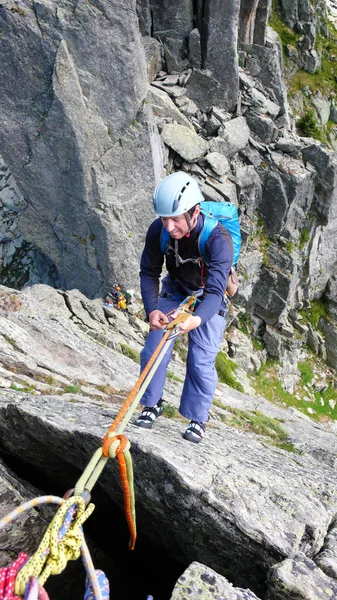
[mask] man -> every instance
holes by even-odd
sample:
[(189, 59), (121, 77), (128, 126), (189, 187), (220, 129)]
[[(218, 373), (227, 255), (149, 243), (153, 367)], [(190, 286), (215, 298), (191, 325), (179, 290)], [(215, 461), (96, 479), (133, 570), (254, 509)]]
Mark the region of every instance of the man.
[[(153, 200), (155, 213), (159, 216), (149, 227), (141, 260), (140, 273), (142, 298), (151, 329), (141, 354), (141, 369), (143, 370), (161, 339), (168, 320), (166, 314), (174, 309), (189, 295), (196, 295), (199, 301), (194, 313), (179, 325), (180, 334), (188, 333), (189, 340), (185, 380), (180, 402), (179, 413), (191, 421), (183, 436), (186, 440), (198, 443), (203, 438), (217, 382), (217, 376), (214, 362), (223, 337), (227, 307), (224, 297), (233, 256), (233, 247), (231, 237), (227, 230), (218, 223), (206, 242), (206, 250), (209, 260), (207, 266), (202, 259), (198, 245), (198, 240), (205, 219), (200, 210), (200, 204), (204, 199), (198, 183), (186, 173), (176, 172), (163, 179), (155, 189)], [(144, 408), (135, 423), (140, 427), (150, 428), (163, 411), (162, 397), (167, 367), (171, 358), (174, 343), (174, 339), (141, 400)], [(163, 226), (171, 236), (166, 257), (161, 248), (161, 234)], [(168, 273), (162, 283), (162, 288), (159, 293), (159, 283), (165, 256)]]

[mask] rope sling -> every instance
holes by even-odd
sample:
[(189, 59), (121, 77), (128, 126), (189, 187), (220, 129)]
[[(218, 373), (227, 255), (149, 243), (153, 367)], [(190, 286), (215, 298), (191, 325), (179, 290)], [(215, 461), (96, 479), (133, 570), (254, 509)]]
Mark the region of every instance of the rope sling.
[(196, 301), (196, 296), (188, 296), (178, 307), (166, 315), (168, 319), (173, 312), (177, 315), (168, 323), (161, 340), (102, 440), (102, 447), (97, 449), (73, 489), (68, 491), (63, 498), (55, 496), (42, 496), (26, 502), (0, 520), (0, 530), (20, 516), (24, 511), (45, 503), (51, 503), (60, 505), (47, 529), (38, 548), (31, 558), (23, 552), (9, 567), (0, 568), (0, 600), (40, 600), (50, 600), (43, 586), (51, 574), (59, 574), (64, 570), (69, 560), (75, 560), (81, 555), (87, 574), (86, 588), (84, 600), (109, 600), (109, 583), (104, 573), (95, 569), (83, 534), (82, 525), (96, 507), (90, 502), (92, 489), (101, 474), (108, 459), (117, 457), (124, 500), (124, 509), (130, 535), (129, 549), (134, 550), (136, 539), (136, 523), (132, 460), (130, 452), (130, 443), (123, 432), (131, 419), (143, 395), (173, 339), (180, 334), (179, 325), (191, 315)]

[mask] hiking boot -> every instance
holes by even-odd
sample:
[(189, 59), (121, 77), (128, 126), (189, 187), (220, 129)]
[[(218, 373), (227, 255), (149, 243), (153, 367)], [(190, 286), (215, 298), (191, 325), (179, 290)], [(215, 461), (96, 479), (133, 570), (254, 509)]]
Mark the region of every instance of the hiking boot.
[(199, 443), (202, 439), (204, 435), (206, 428), (206, 427), (205, 423), (201, 422), (194, 421), (192, 420), (188, 426), (184, 434), (183, 433), (183, 438), (187, 440), (195, 443)]
[(136, 419), (135, 424), (139, 427), (151, 429), (154, 422), (162, 413), (164, 408), (162, 404), (164, 399), (160, 399), (157, 404), (153, 407), (144, 407), (138, 418)]

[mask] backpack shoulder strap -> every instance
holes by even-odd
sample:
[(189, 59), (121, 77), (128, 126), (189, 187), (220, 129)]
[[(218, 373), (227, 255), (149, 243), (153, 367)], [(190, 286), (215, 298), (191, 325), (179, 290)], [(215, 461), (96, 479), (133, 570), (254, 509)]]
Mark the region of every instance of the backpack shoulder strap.
[(168, 252), (169, 244), (170, 240), (170, 236), (168, 232), (163, 225), (162, 228), (160, 236), (160, 249), (161, 251), (165, 256)]
[(213, 230), (218, 223), (216, 219), (206, 215), (205, 218), (203, 227), (199, 237), (198, 243), (199, 247), (199, 251), (202, 257), (207, 265), (209, 262), (209, 258), (207, 257), (206, 250), (205, 246), (208, 239)]

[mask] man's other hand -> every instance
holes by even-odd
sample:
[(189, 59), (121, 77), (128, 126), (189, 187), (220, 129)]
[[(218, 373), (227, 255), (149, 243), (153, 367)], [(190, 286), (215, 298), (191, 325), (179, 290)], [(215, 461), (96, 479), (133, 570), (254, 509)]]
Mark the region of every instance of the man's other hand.
[(151, 328), (151, 329), (158, 330), (164, 330), (169, 322), (166, 315), (164, 313), (159, 310), (153, 310), (149, 315), (149, 321)]
[(179, 325), (180, 334), (184, 334), (198, 327), (201, 323), (201, 319), (200, 317), (191, 315), (184, 321)]

